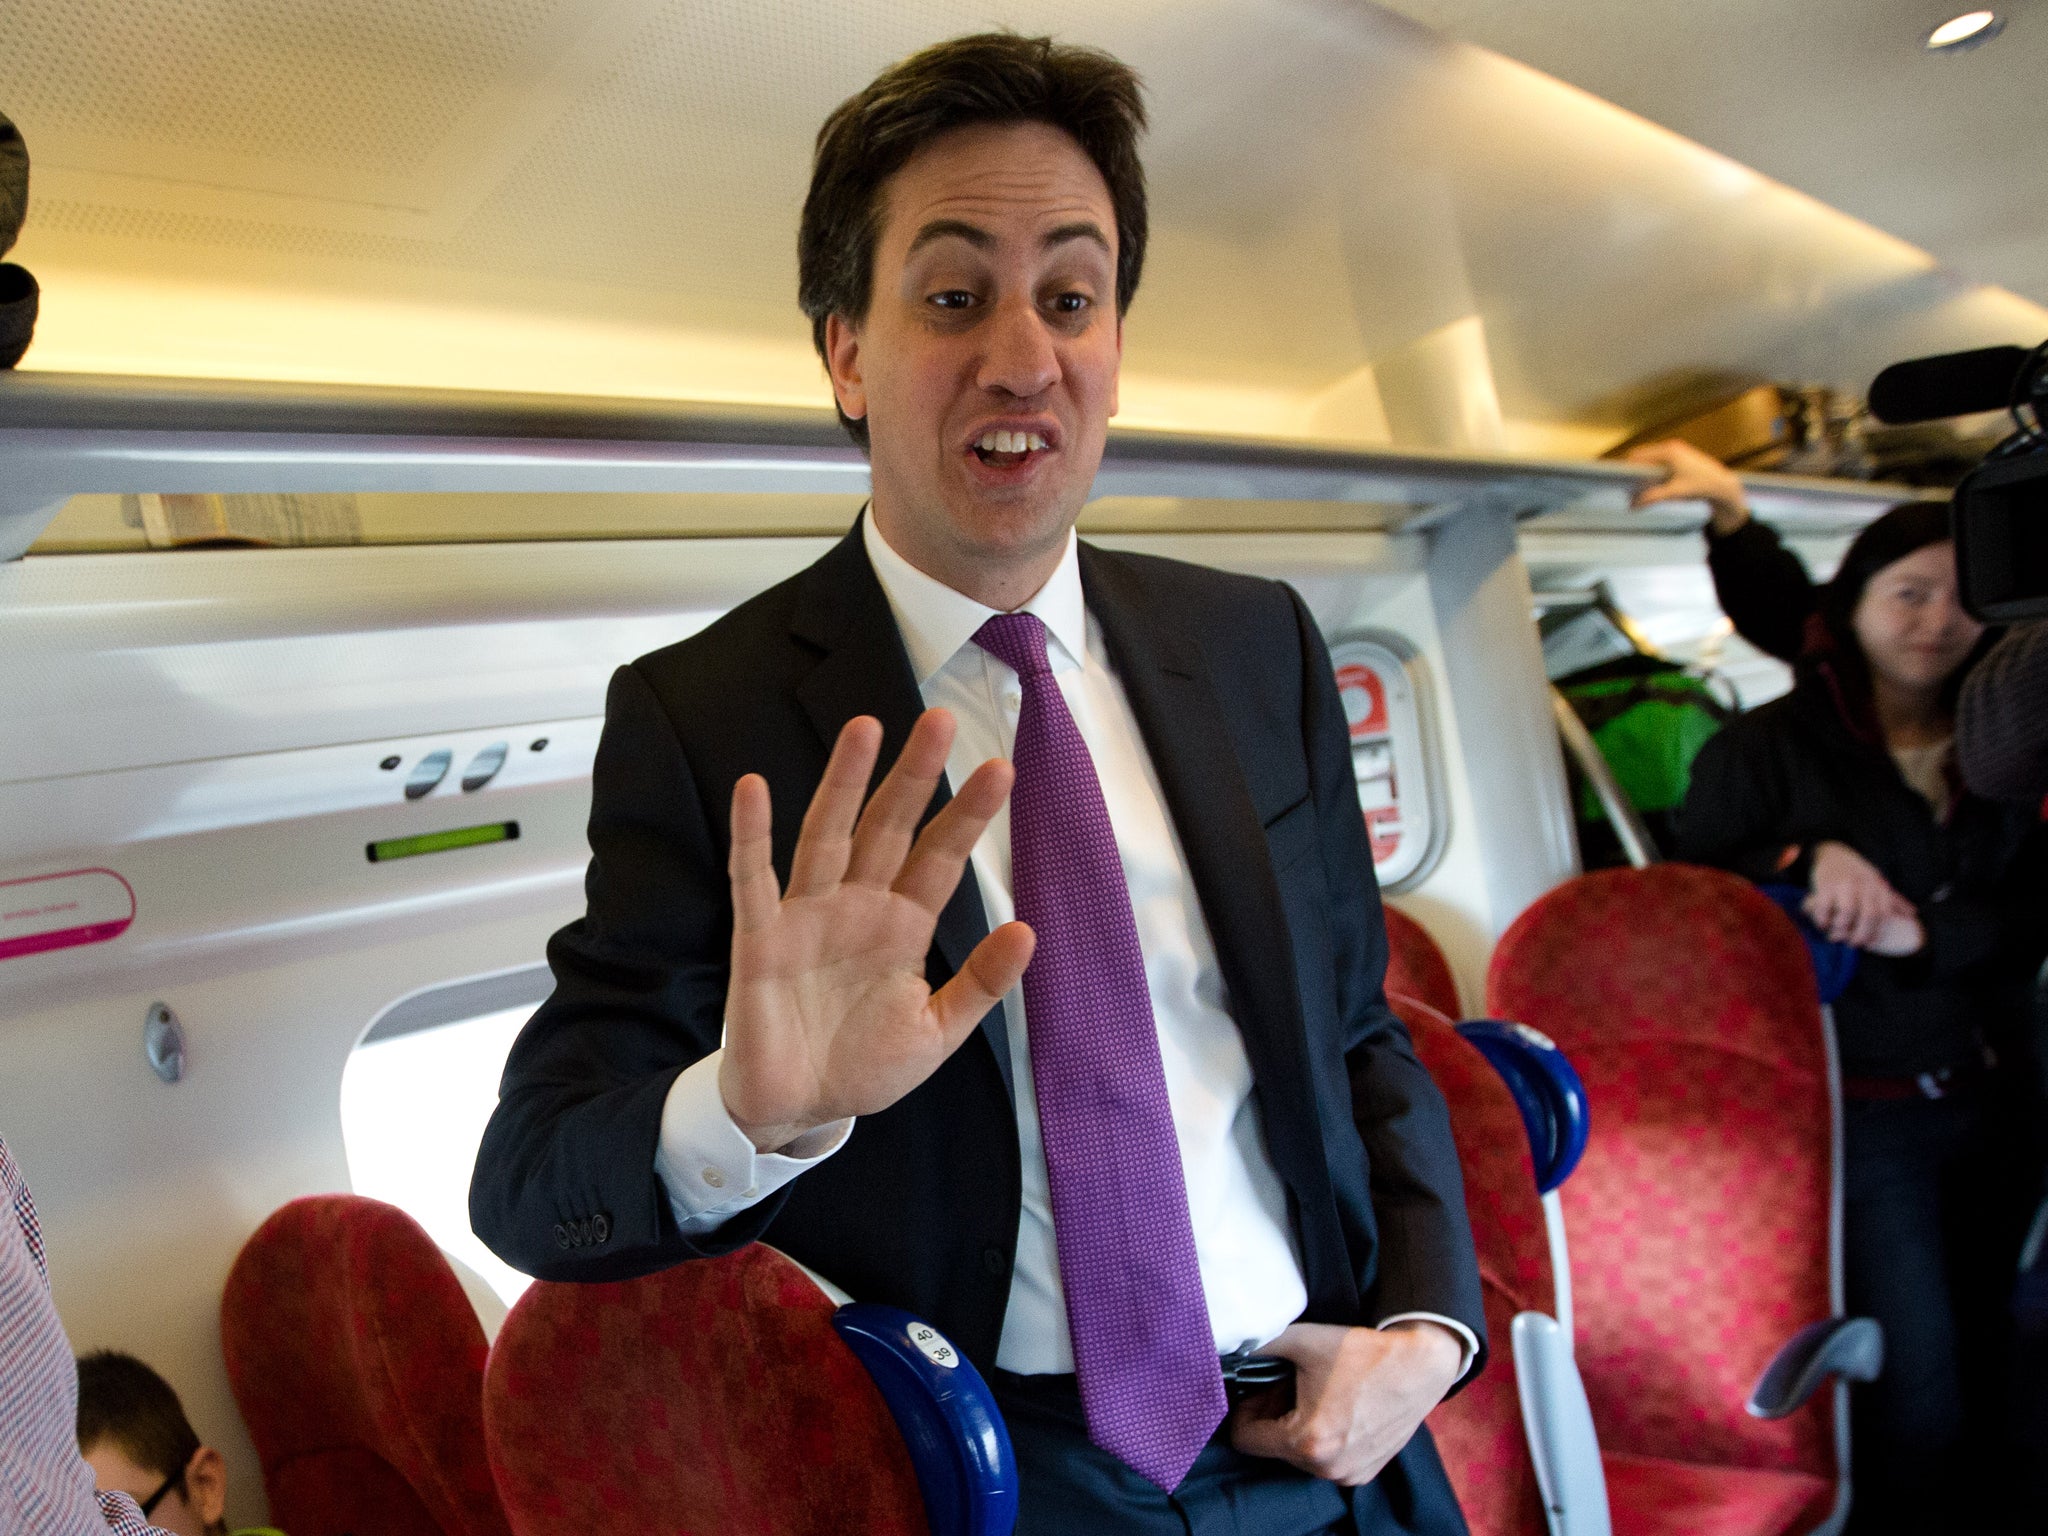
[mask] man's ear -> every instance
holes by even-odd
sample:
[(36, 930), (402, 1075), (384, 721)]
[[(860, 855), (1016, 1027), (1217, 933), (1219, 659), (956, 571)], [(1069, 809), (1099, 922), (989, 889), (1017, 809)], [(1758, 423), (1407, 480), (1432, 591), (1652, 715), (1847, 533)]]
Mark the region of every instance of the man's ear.
[(187, 1465), (185, 1479), (187, 1499), (194, 1512), (206, 1526), (211, 1527), (224, 1521), (227, 1481), (224, 1457), (212, 1447), (202, 1446)]
[(848, 418), (859, 420), (867, 416), (866, 394), (861, 366), (859, 330), (839, 314), (833, 313), (826, 318), (825, 345), (828, 370), (839, 409)]

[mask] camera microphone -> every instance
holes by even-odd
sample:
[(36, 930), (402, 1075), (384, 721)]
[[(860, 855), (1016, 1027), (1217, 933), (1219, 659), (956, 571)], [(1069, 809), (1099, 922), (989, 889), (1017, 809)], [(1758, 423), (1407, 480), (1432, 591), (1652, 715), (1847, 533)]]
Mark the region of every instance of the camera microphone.
[(2009, 407), (2015, 385), (2031, 354), (2019, 346), (2000, 346), (1916, 359), (1891, 365), (1880, 372), (1870, 386), (1868, 402), (1871, 413), (1886, 424), (1901, 425)]

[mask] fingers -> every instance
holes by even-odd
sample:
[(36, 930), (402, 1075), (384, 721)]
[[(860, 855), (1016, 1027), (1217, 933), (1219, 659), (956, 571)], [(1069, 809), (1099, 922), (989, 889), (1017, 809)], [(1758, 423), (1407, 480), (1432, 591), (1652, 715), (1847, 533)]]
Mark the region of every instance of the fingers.
[(1866, 949), (1877, 943), (1891, 924), (1899, 920), (1918, 921), (1915, 909), (1872, 870), (1867, 876), (1840, 879), (1812, 892), (1803, 905), (1808, 916), (1831, 941)]
[(997, 759), (982, 764), (922, 831), (894, 879), (893, 889), (937, 914), (950, 897), (978, 840), (1007, 798), (1015, 775), (1010, 763)]
[(1699, 501), (1707, 503), (1716, 528), (1724, 532), (1731, 531), (1746, 517), (1741, 480), (1721, 462), (1682, 440), (1674, 439), (1630, 449), (1623, 457), (1628, 462), (1665, 471), (1662, 481), (1638, 489), (1630, 499), (1635, 510), (1670, 501)]
[(1664, 480), (1638, 489), (1631, 497), (1631, 507), (1641, 508), (1684, 494), (1671, 488), (1671, 478), (1680, 466), (1672, 443), (1667, 441), (1637, 446), (1622, 455), (1625, 462), (1664, 470), (1667, 476)]
[(731, 841), (729, 872), (737, 932), (754, 931), (773, 919), (781, 895), (772, 864), (772, 808), (769, 788), (763, 776), (750, 773), (739, 780), (734, 787), (730, 813)]
[(1407, 1439), (1406, 1435), (1386, 1445), (1366, 1444), (1328, 1414), (1299, 1405), (1283, 1413), (1275, 1413), (1277, 1393), (1247, 1400), (1232, 1415), (1232, 1445), (1244, 1454), (1284, 1461), (1316, 1477), (1350, 1486), (1370, 1481)]
[(1278, 1394), (1262, 1394), (1241, 1404), (1231, 1415), (1232, 1443), (1242, 1454), (1286, 1461), (1298, 1465), (1296, 1443), (1300, 1435), (1299, 1410), (1277, 1411)]
[(945, 772), (955, 729), (952, 715), (944, 709), (930, 709), (921, 714), (891, 769), (863, 812), (853, 836), (852, 855), (844, 876), (848, 882), (886, 888), (897, 878), (916, 835), (918, 825)]
[(956, 1046), (1022, 977), (1035, 947), (1035, 935), (1028, 925), (1014, 921), (999, 926), (977, 945), (957, 974), (931, 999), (930, 1005), (948, 1052)]
[(1856, 892), (1848, 888), (1833, 888), (1814, 893), (1808, 900), (1807, 911), (1817, 927), (1833, 942), (1862, 947), (1862, 908)]
[(1803, 905), (1803, 909), (1816, 928), (1831, 942), (1841, 943), (1845, 941), (1836, 903), (1831, 893), (1816, 892), (1808, 897)]
[(853, 833), (880, 749), (883, 728), (873, 717), (861, 716), (851, 720), (842, 728), (820, 783), (806, 812), (792, 861), (789, 890), (792, 896), (815, 895), (838, 884), (846, 872), (851, 854)]

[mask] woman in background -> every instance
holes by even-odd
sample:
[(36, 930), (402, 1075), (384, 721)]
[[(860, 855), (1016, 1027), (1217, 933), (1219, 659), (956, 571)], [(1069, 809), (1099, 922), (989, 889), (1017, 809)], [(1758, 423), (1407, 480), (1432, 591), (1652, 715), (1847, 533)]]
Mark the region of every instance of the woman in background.
[(2048, 855), (2037, 815), (1970, 795), (1954, 771), (1954, 709), (1962, 678), (1991, 638), (1960, 606), (1946, 507), (1909, 503), (1874, 521), (1851, 546), (1834, 581), (1819, 589), (1771, 533), (1746, 519), (1713, 535), (1716, 583), (1733, 618), (1762, 620), (1781, 655), (1799, 635), (1794, 691), (1738, 719), (1700, 750), (1679, 822), (1680, 856), (1764, 880), (1808, 885), (1807, 913), (1831, 937), (1864, 950), (1855, 978), (1833, 1007), (1845, 1105), (1845, 1260), (1849, 1310), (1884, 1324), (1887, 1360), (1880, 1381), (1854, 1390), (1854, 1532), (1995, 1528), (1993, 1509), (2009, 1517), (2025, 1468), (2048, 1450), (2014, 1445), (2007, 1357), (2015, 1259), (2039, 1180), (2027, 989), (2048, 941)]

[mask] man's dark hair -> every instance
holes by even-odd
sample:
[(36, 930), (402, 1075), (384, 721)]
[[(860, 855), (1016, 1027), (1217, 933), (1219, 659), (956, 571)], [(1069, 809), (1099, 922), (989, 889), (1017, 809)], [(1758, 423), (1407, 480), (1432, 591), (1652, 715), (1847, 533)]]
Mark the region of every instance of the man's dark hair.
[(79, 1390), (77, 1436), (81, 1455), (109, 1441), (137, 1466), (167, 1480), (182, 1474), (202, 1445), (175, 1391), (156, 1371), (131, 1355), (104, 1349), (78, 1359)]
[[(818, 133), (811, 181), (799, 229), (799, 298), (821, 359), (826, 358), (826, 320), (832, 314), (858, 322), (869, 310), (884, 183), (919, 150), (949, 131), (976, 124), (1043, 123), (1068, 133), (1096, 165), (1109, 190), (1117, 224), (1116, 304), (1119, 317), (1126, 312), (1138, 286), (1147, 235), (1146, 189), (1136, 144), (1146, 125), (1141, 83), (1134, 71), (1101, 50), (999, 32), (962, 37), (930, 47), (890, 67), (828, 117)], [(840, 414), (854, 440), (867, 447), (867, 424)]]

